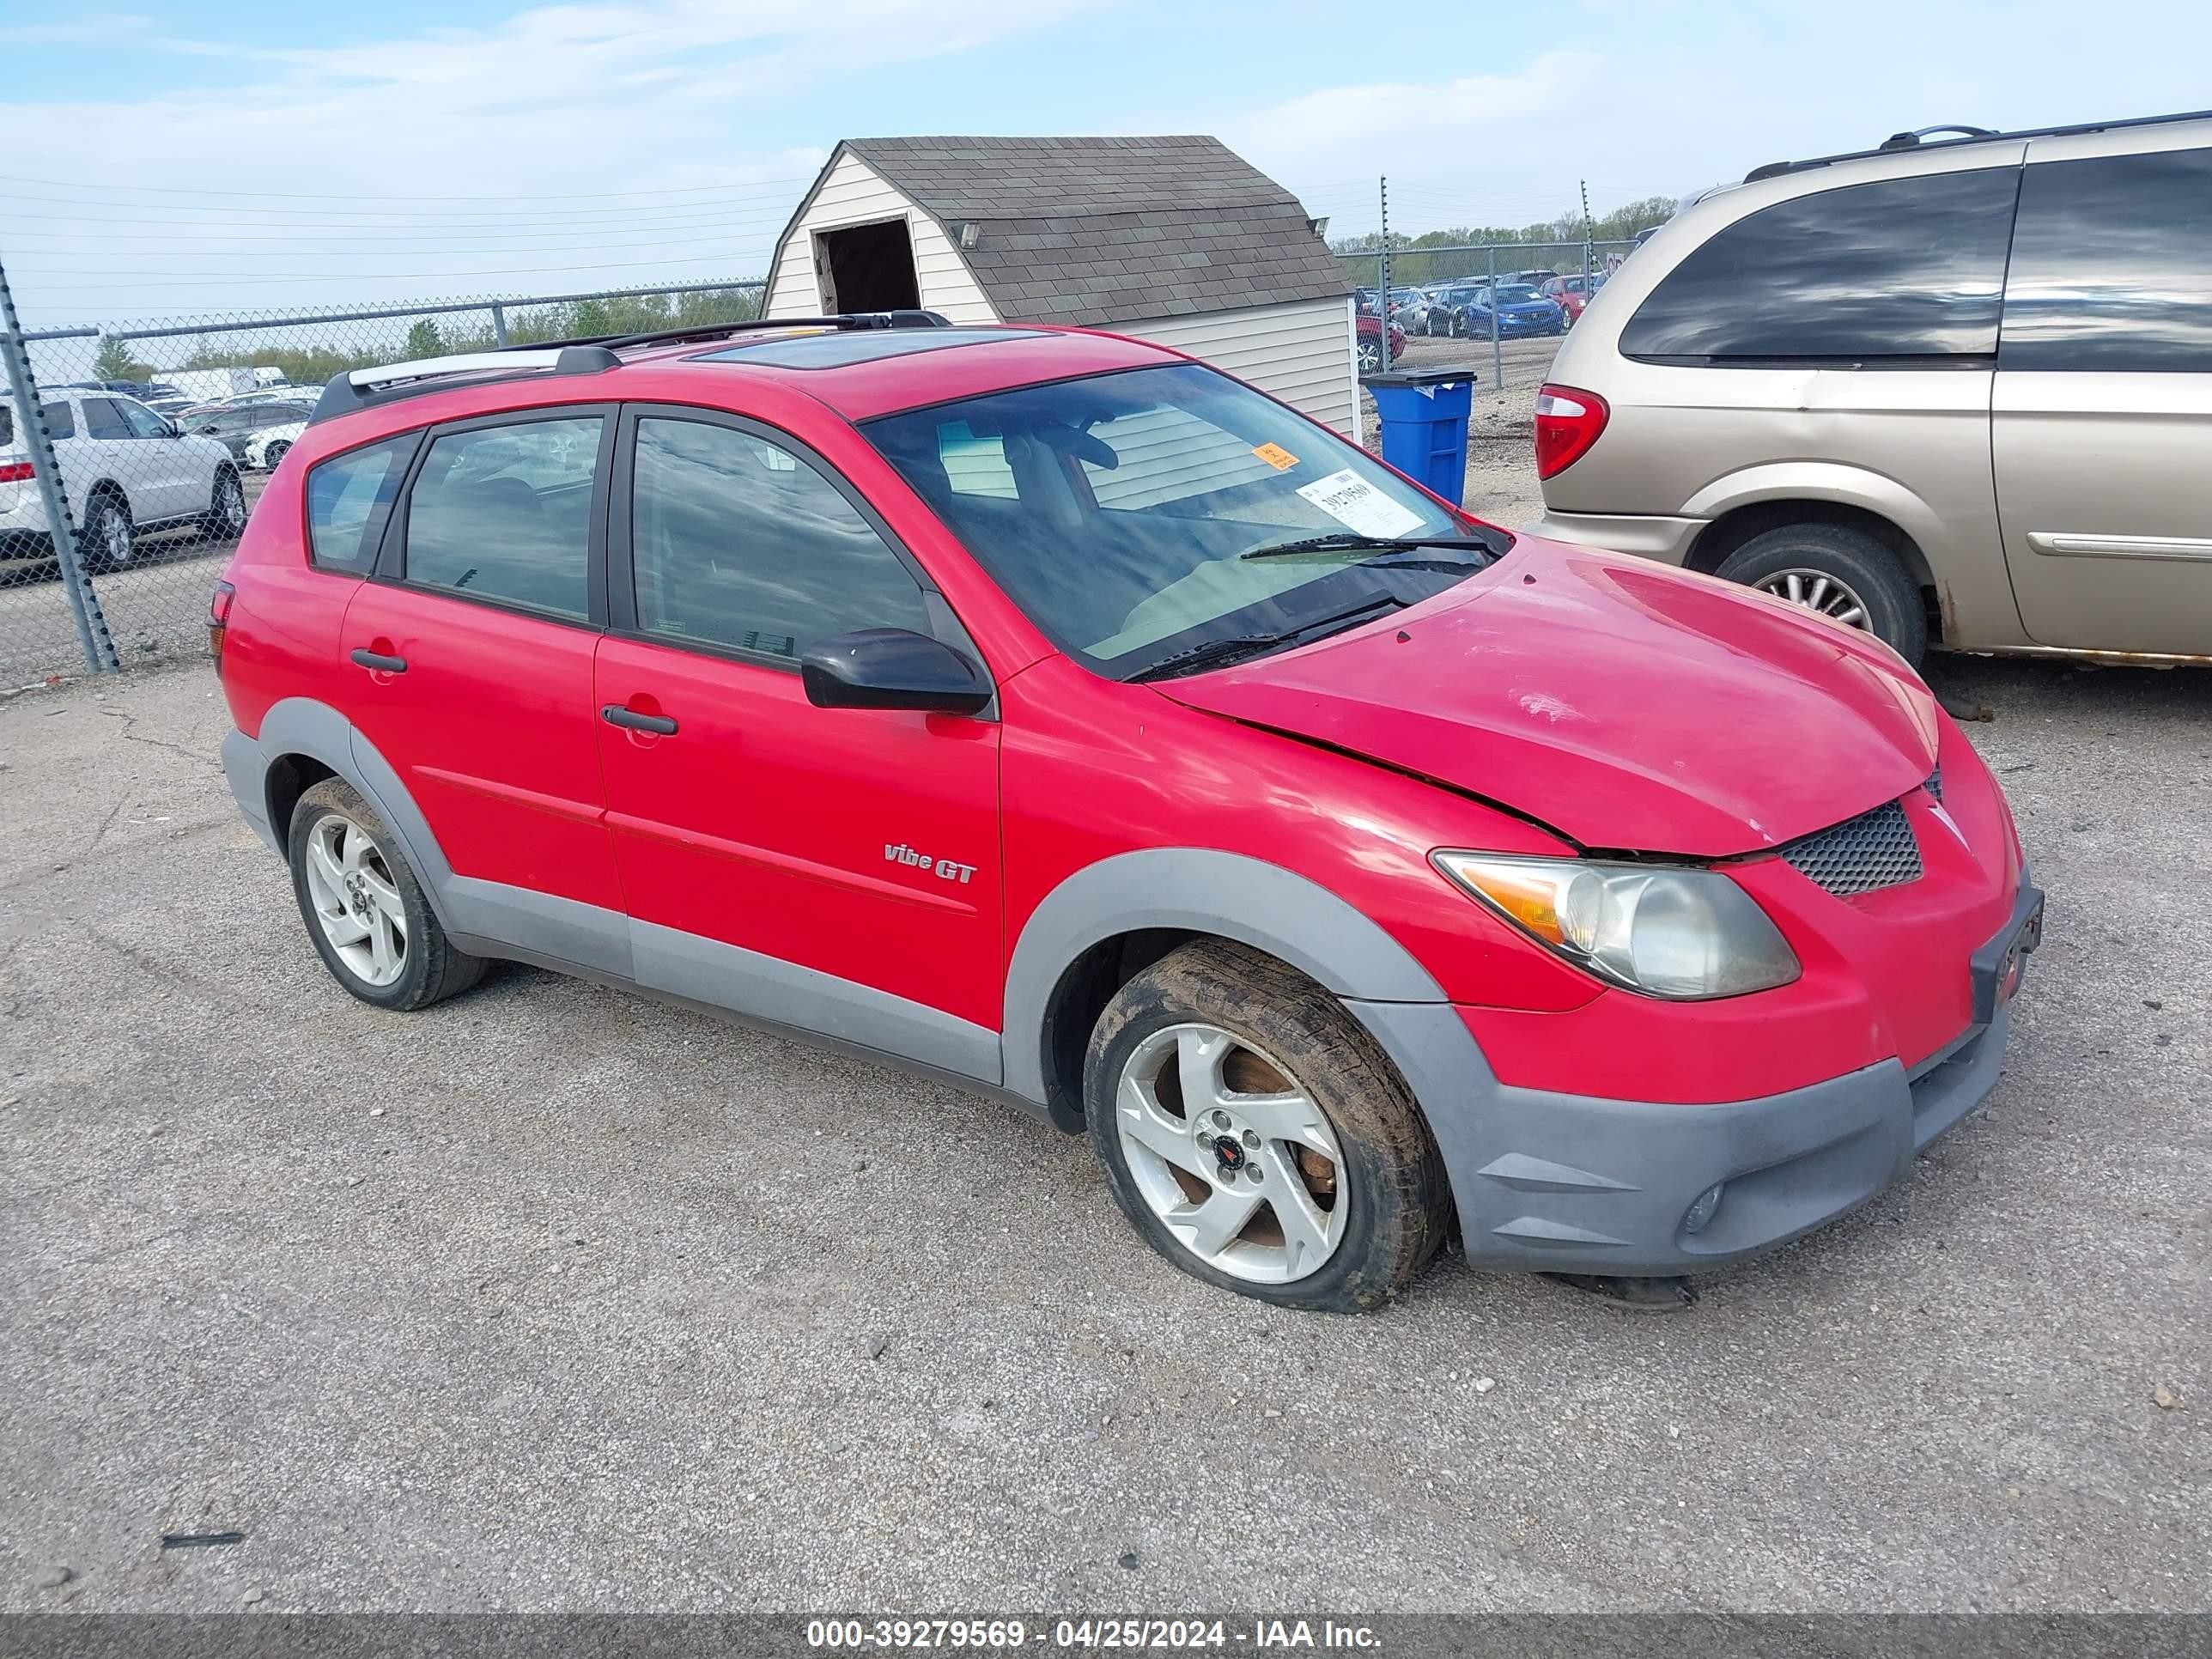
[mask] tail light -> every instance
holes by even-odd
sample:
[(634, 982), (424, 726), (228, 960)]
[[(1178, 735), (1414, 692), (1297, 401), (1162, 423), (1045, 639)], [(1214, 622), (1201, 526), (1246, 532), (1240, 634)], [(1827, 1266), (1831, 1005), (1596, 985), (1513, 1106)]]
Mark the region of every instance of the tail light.
[(219, 580), (214, 586), (210, 597), (208, 621), (210, 650), (218, 677), (222, 672), (224, 645), (228, 618), (235, 599), (235, 587), (228, 581)]
[(1604, 399), (1593, 392), (1548, 383), (1540, 388), (1535, 404), (1535, 456), (1539, 479), (1550, 479), (1580, 459), (1596, 442), (1609, 420), (1609, 408)]
[(0, 483), (21, 483), (33, 481), (36, 476), (33, 464), (27, 461), (16, 462), (0, 462)]

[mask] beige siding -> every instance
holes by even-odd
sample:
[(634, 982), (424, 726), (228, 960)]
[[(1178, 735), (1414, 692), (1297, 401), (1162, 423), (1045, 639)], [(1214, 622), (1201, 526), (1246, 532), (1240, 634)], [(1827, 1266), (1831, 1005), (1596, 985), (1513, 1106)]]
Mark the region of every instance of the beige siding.
[(922, 307), (939, 312), (956, 324), (996, 322), (1000, 319), (941, 228), (857, 156), (842, 155), (776, 253), (765, 311), (769, 317), (817, 315), (824, 308), (813, 264), (813, 234), (816, 231), (896, 218), (906, 219), (914, 247)]
[(1358, 409), (1349, 321), (1351, 301), (1346, 297), (1114, 325), (1115, 331), (1182, 350), (1249, 382), (1348, 436), (1355, 435)]

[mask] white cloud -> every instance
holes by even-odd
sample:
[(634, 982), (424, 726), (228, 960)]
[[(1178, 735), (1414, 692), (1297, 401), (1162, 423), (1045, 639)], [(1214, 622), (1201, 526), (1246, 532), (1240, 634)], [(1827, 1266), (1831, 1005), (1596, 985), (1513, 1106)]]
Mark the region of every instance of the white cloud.
[(1555, 51), (1540, 54), (1519, 73), (1468, 76), (1440, 82), (1356, 84), (1323, 88), (1249, 113), (1225, 118), (1221, 132), (1226, 141), (1266, 165), (1290, 166), (1358, 154), (1386, 156), (1407, 144), (1434, 149), (1462, 145), (1486, 133), (1502, 136), (1527, 130), (1529, 123), (1548, 118), (1565, 118), (1597, 76), (1603, 60), (1587, 51)]

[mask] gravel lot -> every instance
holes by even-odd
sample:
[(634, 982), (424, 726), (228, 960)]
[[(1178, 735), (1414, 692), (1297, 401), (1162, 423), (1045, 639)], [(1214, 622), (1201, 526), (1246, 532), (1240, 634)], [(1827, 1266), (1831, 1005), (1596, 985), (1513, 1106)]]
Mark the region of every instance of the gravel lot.
[[(150, 1610), (437, 1608), (1269, 1609), (2203, 1609), (2212, 1603), (2212, 1226), (2205, 1079), (2212, 1074), (2212, 675), (1942, 661), (1938, 689), (1996, 717), (1968, 728), (2010, 791), (2051, 908), (2000, 1089), (1898, 1192), (1776, 1259), (1713, 1278), (1695, 1310), (1643, 1319), (1545, 1284), (1439, 1262), (1399, 1305), (1361, 1320), (1290, 1316), (1204, 1289), (1152, 1257), (1113, 1213), (1085, 1145), (949, 1090), (530, 969), (413, 1018), (374, 1013), (331, 983), (304, 939), (283, 871), (236, 818), (214, 763), (226, 713), (204, 668), (0, 702), (0, 1137), (8, 1170), (0, 1277), (0, 1607)], [(1512, 524), (1533, 513), (1523, 460), (1474, 501)], [(234, 1547), (161, 1552), (161, 1533), (242, 1531)]]

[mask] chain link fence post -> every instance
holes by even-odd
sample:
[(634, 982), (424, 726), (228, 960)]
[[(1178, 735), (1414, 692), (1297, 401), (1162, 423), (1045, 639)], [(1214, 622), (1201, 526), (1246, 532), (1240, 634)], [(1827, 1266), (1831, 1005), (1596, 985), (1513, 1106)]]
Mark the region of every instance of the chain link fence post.
[(44, 415), (27, 347), (3, 265), (0, 263), (0, 356), (3, 356), (22, 446), (26, 451), (85, 664), (89, 672), (116, 672), (119, 663), (95, 593), (80, 561), (76, 524), (70, 512), (59, 463)]

